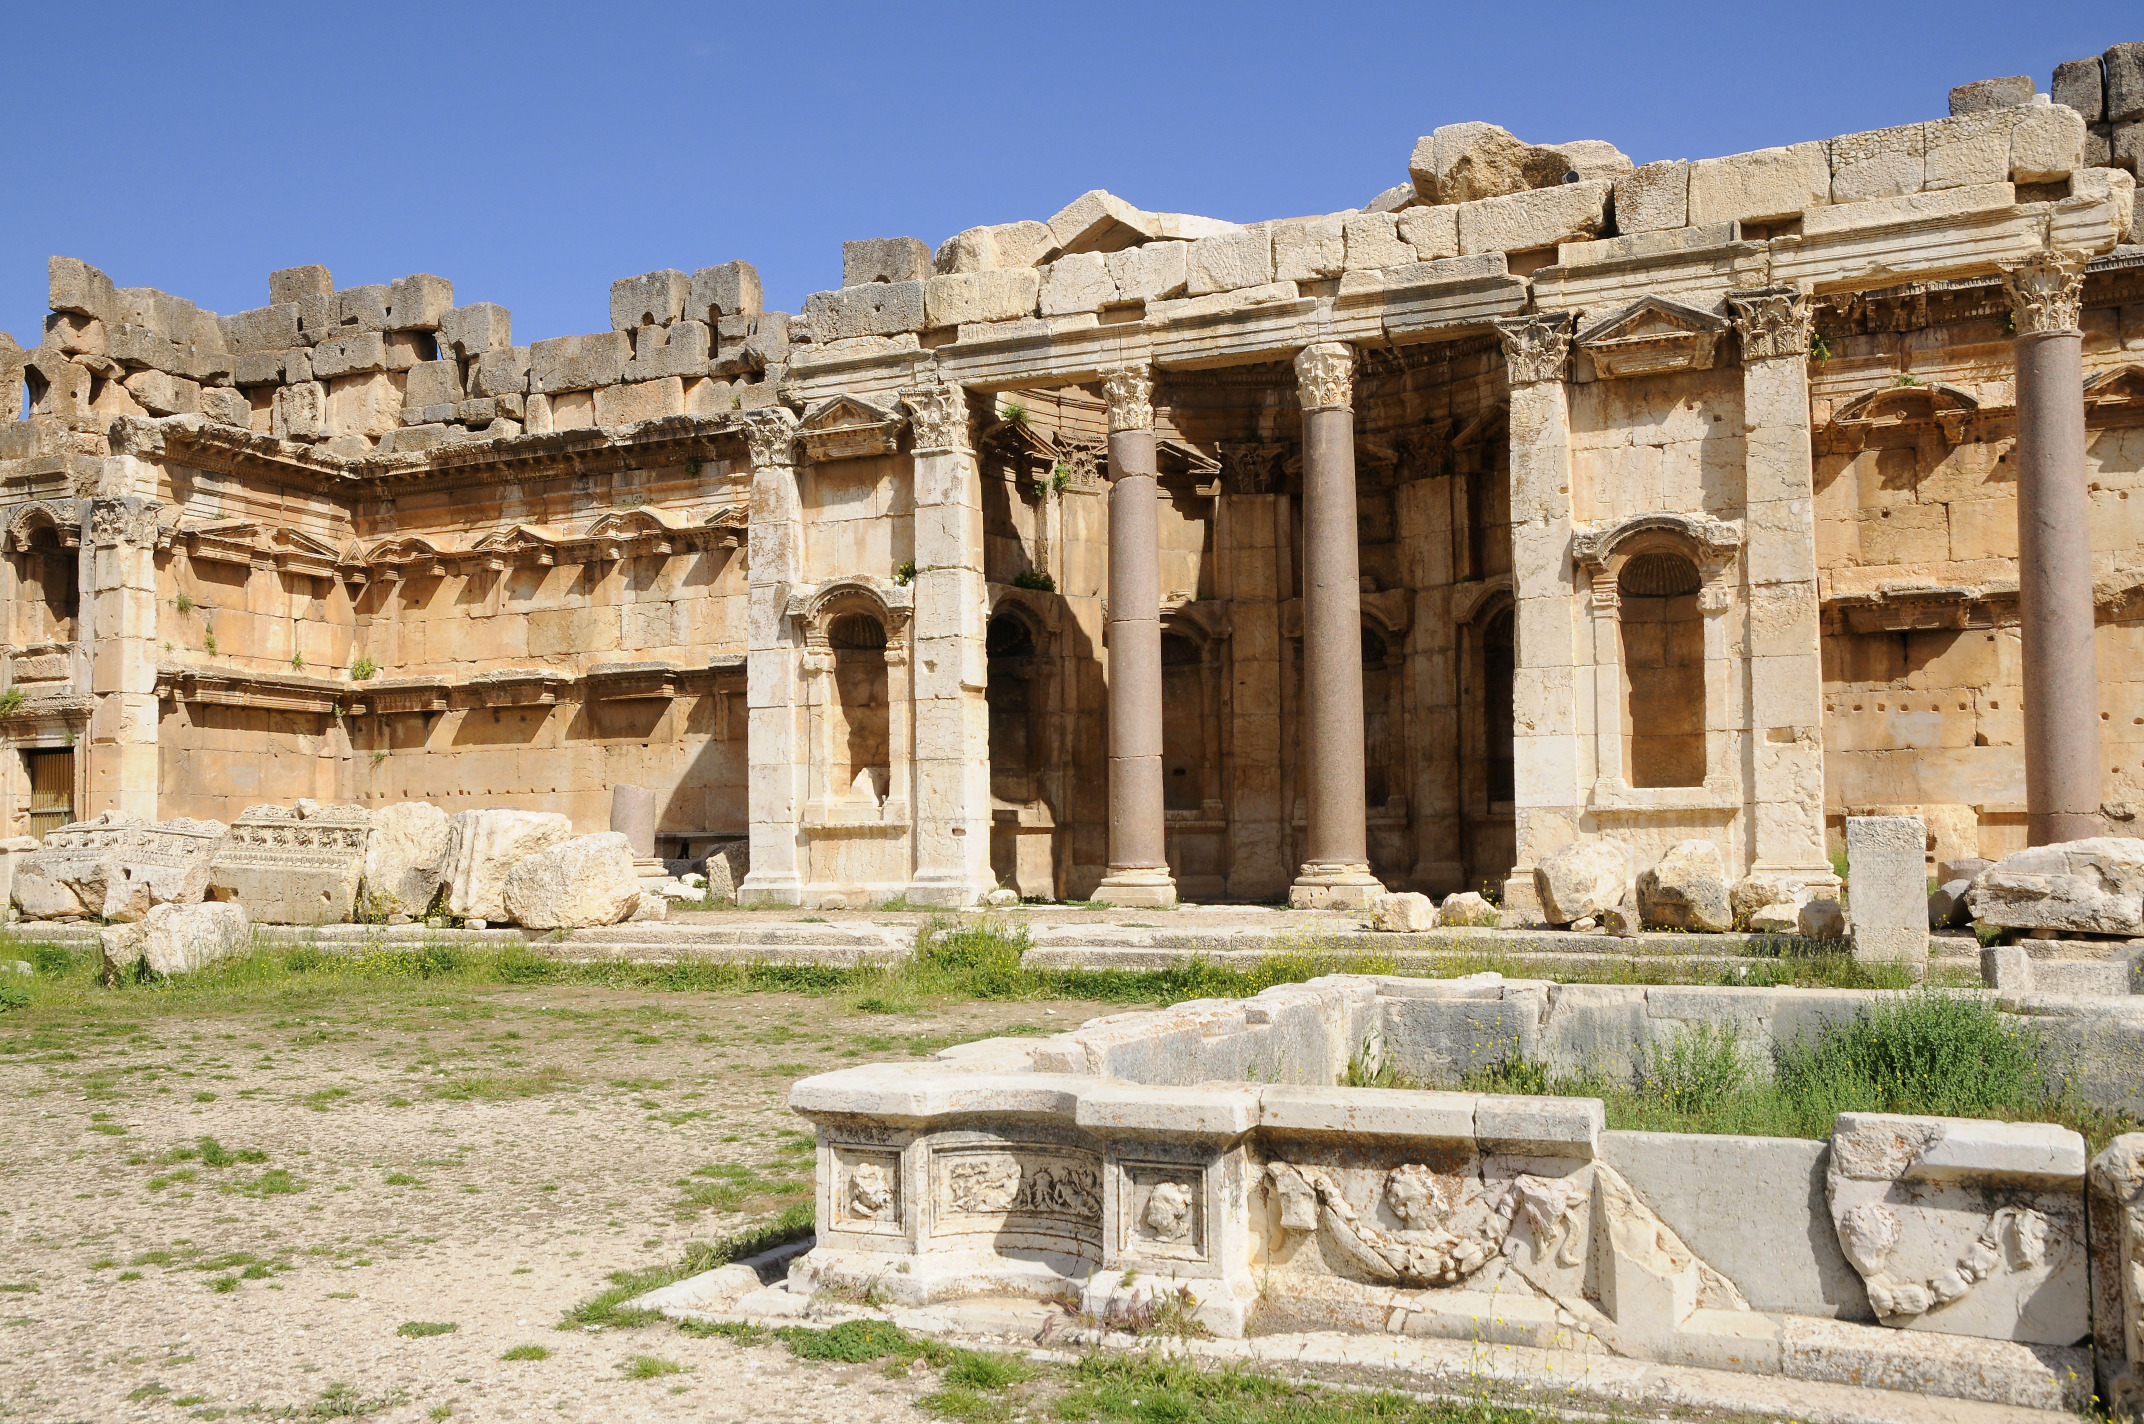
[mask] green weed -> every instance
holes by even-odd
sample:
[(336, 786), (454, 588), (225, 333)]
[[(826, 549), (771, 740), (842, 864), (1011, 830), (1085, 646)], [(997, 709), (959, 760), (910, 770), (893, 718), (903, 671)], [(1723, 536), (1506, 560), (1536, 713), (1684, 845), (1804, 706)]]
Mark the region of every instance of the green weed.
[(500, 1357), (502, 1361), (540, 1361), (549, 1358), (551, 1352), (545, 1347), (538, 1344), (524, 1344), (509, 1349)]
[(619, 1367), (626, 1379), (647, 1380), (685, 1372), (685, 1367), (674, 1362), (652, 1355), (641, 1354), (632, 1356)]
[(413, 1339), (430, 1337), (452, 1333), (458, 1329), (458, 1324), (454, 1322), (432, 1322), (411, 1320), (404, 1322), (398, 1326), (395, 1333), (400, 1337)]

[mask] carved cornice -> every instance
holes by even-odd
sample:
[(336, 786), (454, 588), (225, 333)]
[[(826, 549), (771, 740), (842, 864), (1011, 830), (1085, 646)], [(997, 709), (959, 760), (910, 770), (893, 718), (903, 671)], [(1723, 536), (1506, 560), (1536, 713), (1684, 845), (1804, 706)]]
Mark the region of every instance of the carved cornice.
[(746, 413), (744, 423), (750, 461), (754, 469), (793, 466), (799, 421), (787, 407), (773, 406)]
[(2041, 252), (2021, 263), (2004, 269), (2002, 279), (2010, 303), (2017, 336), (2079, 330), (2083, 278), (2089, 254), (2080, 251), (2055, 249)]
[(1341, 342), (1320, 342), (1307, 347), (1295, 358), (1294, 366), (1298, 382), (1300, 407), (1305, 412), (1323, 409), (1348, 409), (1352, 404), (1355, 355), (1352, 345)]
[(1154, 382), (1151, 365), (1143, 363), (1102, 371), (1103, 394), (1108, 409), (1110, 432), (1152, 430), (1154, 423), (1152, 396)]
[(1807, 359), (1811, 348), (1814, 314), (1811, 302), (1794, 286), (1777, 286), (1726, 293), (1734, 315), (1734, 322), (1740, 337), (1744, 361), (1779, 359)]
[(1563, 379), (1572, 339), (1574, 315), (1563, 311), (1495, 319), (1492, 324), (1503, 344), (1509, 385), (1518, 386)]
[(917, 451), (944, 451), (967, 452), (973, 448), (970, 427), (970, 415), (965, 389), (956, 383), (935, 382), (901, 389), (900, 398), (910, 411)]

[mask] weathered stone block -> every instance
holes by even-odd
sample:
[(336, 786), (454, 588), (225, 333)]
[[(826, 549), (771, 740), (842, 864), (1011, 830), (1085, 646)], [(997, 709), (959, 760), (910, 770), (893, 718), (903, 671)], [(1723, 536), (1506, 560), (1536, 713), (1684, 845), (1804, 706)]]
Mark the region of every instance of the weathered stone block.
[(636, 328), (632, 333), (635, 352), (624, 373), (624, 379), (633, 382), (671, 377), (688, 378), (707, 374), (713, 336), (705, 322), (684, 318), (665, 327), (649, 325)]
[(298, 309), (294, 304), (282, 304), (249, 310), (218, 318), (227, 350), (233, 354), (290, 349), (300, 344)]
[(2088, 1201), (2092, 1332), (2100, 1401), (2114, 1417), (2144, 1417), (2144, 1133), (2119, 1135), (2089, 1164)]
[(1420, 932), (1435, 928), (1439, 922), (1436, 908), (1428, 896), (1415, 892), (1397, 892), (1379, 896), (1373, 907), (1372, 924), (1377, 930), (1391, 932)]
[(1564, 926), (1583, 918), (1598, 915), (1622, 902), (1631, 890), (1630, 849), (1620, 842), (1592, 837), (1567, 844), (1539, 858), (1534, 873), (1534, 883), (1547, 923)]
[(115, 286), (109, 277), (101, 271), (77, 259), (53, 255), (48, 261), (48, 305), (52, 311), (69, 312), (108, 321), (115, 320), (117, 307)]
[(608, 428), (669, 416), (684, 415), (685, 409), (682, 379), (673, 377), (597, 388), (594, 394), (596, 424)]
[(327, 383), (327, 422), (330, 436), (376, 437), (394, 430), (400, 423), (401, 396), (398, 377), (383, 371), (339, 377)]
[(2089, 123), (2099, 122), (2105, 117), (2102, 59), (2096, 55), (2084, 59), (2062, 62), (2054, 70), (2050, 94), (2053, 103), (2074, 109)]
[(763, 309), (763, 294), (760, 279), (753, 264), (742, 261), (732, 261), (696, 270), (692, 278), (686, 314), (713, 327), (723, 317), (758, 315)]
[(265, 805), (250, 807), (235, 821), (209, 869), (208, 892), (215, 900), (240, 902), (253, 922), (276, 924), (332, 924), (351, 919), (371, 828), (371, 813), (359, 807), (326, 805), (302, 798), (292, 806)]
[(530, 390), (544, 394), (588, 390), (618, 382), (631, 355), (630, 340), (624, 332), (612, 332), (562, 337), (533, 343), (529, 349)]
[[(2144, 840), (2126, 837), (2105, 837), (2033, 847), (2006, 857), (1974, 878), (1967, 897), (1973, 917), (1990, 924), (2019, 929), (2041, 929), (2115, 935), (2144, 935)], [(1858, 890), (1854, 901), (1859, 922)]]
[(305, 381), (283, 386), (275, 392), (271, 421), (271, 432), (277, 439), (307, 441), (323, 440), (328, 434), (328, 402), (326, 386), (317, 381)]
[(2011, 133), (2010, 176), (2012, 182), (2031, 183), (2059, 181), (2083, 166), (2085, 122), (2074, 110), (2053, 105), (2028, 108)]
[(251, 403), (241, 391), (232, 388), (216, 387), (200, 390), (200, 409), (202, 414), (213, 422), (242, 429), (250, 428)]
[(626, 835), (611, 831), (569, 839), (520, 859), (506, 874), (503, 884), (503, 904), (508, 916), (527, 929), (581, 928), (618, 923), (632, 916), (642, 893), (631, 847)]
[(1846, 832), (1855, 957), (1865, 960), (1923, 962), (1927, 955), (1926, 823), (1919, 816), (1847, 817)]
[(531, 348), (523, 346), (500, 346), (484, 351), (477, 360), (470, 385), (471, 394), (482, 396), (495, 396), (528, 392), (532, 360)]
[(165, 976), (196, 972), (244, 951), (251, 943), (251, 928), (244, 909), (236, 904), (163, 904), (152, 909), (142, 921), (108, 928), (102, 934), (103, 973), (107, 983), (116, 983), (145, 967), (150, 973)]
[(131, 397), (152, 415), (163, 416), (198, 412), (200, 408), (200, 386), (196, 382), (155, 370), (135, 372), (124, 384)]
[(1191, 243), (1178, 241), (1157, 241), (1106, 255), (1108, 273), (1122, 300), (1152, 301), (1178, 297), (1184, 293), (1188, 279), (1188, 260)]
[(1688, 225), (1690, 163), (1674, 159), (1641, 165), (1614, 182), (1614, 209), (1616, 230), (1621, 234), (1671, 230)]
[(1643, 921), (1652, 927), (1723, 933), (1732, 927), (1733, 915), (1722, 858), (1718, 846), (1710, 840), (1690, 839), (1675, 843), (1658, 863), (1638, 877), (1636, 894)]
[(93, 913), (114, 920), (138, 920), (155, 904), (198, 901), (205, 891), (207, 866), (222, 841), (225, 829), (219, 822), (182, 819), (147, 824), (108, 812), (92, 821), (73, 823), (53, 831), (30, 853), (14, 857), (11, 894), (24, 919), (61, 918)]
[(1595, 179), (1467, 203), (1458, 209), (1460, 255), (1528, 250), (1592, 238), (1601, 231), (1613, 185), (1609, 180)]
[(334, 289), (329, 269), (316, 264), (271, 271), (268, 280), (271, 304), (295, 303), (333, 297)]
[(933, 270), (941, 275), (1035, 266), (1055, 245), (1047, 224), (1031, 220), (1013, 223), (976, 227), (959, 232), (941, 244), (934, 255)]
[[(1040, 314), (1046, 317), (1093, 311), (1119, 298), (1118, 289), (1109, 269), (1111, 256), (1100, 253), (1081, 253), (1059, 258), (1044, 268), (1039, 297)], [(934, 309), (932, 325), (940, 325)]]
[(1103, 190), (1089, 190), (1048, 220), (1052, 245), (1063, 253), (1095, 252), (1110, 253), (1163, 235), (1155, 214), (1148, 213)]
[(1391, 212), (1358, 212), (1347, 216), (1343, 221), (1344, 266), (1348, 270), (1374, 270), (1416, 261), (1420, 259), (1414, 248), (1398, 235), (1398, 216)]
[(1524, 143), (1498, 125), (1475, 121), (1438, 127), (1432, 134), (1419, 139), (1410, 159), (1409, 172), (1418, 199), (1425, 204), (1442, 205), (1466, 203), (1561, 184), (1570, 168), (1567, 158), (1556, 151)]
[(1346, 265), (1344, 229), (1341, 217), (1333, 216), (1273, 223), (1270, 227), (1273, 249), (1274, 281), (1297, 281), (1326, 279), (1338, 277)]
[(1930, 122), (1923, 126), (1926, 150), (1923, 187), (1933, 190), (1967, 187), (2006, 182), (2010, 167), (2010, 135), (2024, 116), (2020, 110), (1999, 109)]
[(330, 380), (345, 375), (386, 370), (389, 366), (385, 338), (381, 332), (372, 331), (339, 336), (318, 343), (312, 350), (312, 368), (316, 380)]
[(336, 292), (334, 302), (336, 331), (330, 334), (384, 332), (390, 329), (390, 287), (386, 284), (369, 284)]
[(1041, 274), (1031, 269), (1004, 269), (983, 272), (931, 277), (923, 283), (926, 328), (956, 326), (962, 322), (1007, 320), (1034, 314), (1042, 282)]
[(1271, 237), (1265, 226), (1254, 226), (1203, 238), (1192, 243), (1188, 258), (1186, 294), (1196, 296), (1264, 285), (1275, 281)]
[(648, 325), (665, 325), (685, 315), (693, 281), (682, 271), (666, 269), (616, 280), (610, 286), (610, 313), (613, 331), (629, 332)]
[(854, 337), (887, 336), (926, 329), (925, 283), (919, 280), (845, 287), (839, 291), (815, 293), (808, 297), (803, 315), (817, 341), (824, 342)]
[(1446, 927), (1475, 927), (1496, 928), (1501, 922), (1501, 911), (1476, 892), (1467, 891), (1449, 896), (1438, 906), (1439, 925)]
[(1817, 141), (1692, 162), (1690, 173), (1689, 222), (1698, 226), (1730, 221), (1766, 221), (1787, 219), (1830, 201), (1831, 173), (1825, 145)]
[(1949, 93), (1949, 111), (1953, 116), (1987, 110), (2031, 104), (2035, 93), (2035, 82), (2030, 76), (2018, 75), (1981, 80), (1953, 87)]
[(906, 236), (843, 242), (843, 288), (874, 284), (893, 284), (922, 281), (932, 275), (932, 255), (929, 247), (916, 238)]
[(454, 305), (452, 284), (448, 279), (431, 274), (411, 274), (397, 279), (389, 285), (387, 302), (388, 310), (385, 329), (391, 331), (438, 331)]
[(471, 361), (486, 353), (511, 346), (511, 319), (509, 310), (497, 304), (487, 302), (452, 308), (440, 320), (440, 345), (465, 361)]
[(551, 813), (497, 809), (458, 813), (450, 819), (448, 847), (443, 862), (443, 879), (448, 887), (447, 910), (453, 916), (491, 920), (505, 919), (504, 886), (509, 871), (523, 859), (572, 838), (572, 822), (567, 816)]
[(1913, 124), (1837, 137), (1828, 143), (1831, 172), (1830, 198), (1835, 204), (1920, 192), (1925, 175), (1926, 134), (1923, 125)]
[(1420, 260), (1431, 261), (1459, 256), (1458, 209), (1452, 206), (1412, 208), (1398, 215), (1397, 234), (1414, 248)]
[(2144, 42), (2130, 42), (2113, 46), (2102, 54), (2105, 81), (2104, 98), (2104, 118), (2111, 122), (2121, 122), (2144, 117)]
[(463, 397), (459, 362), (448, 359), (415, 364), (408, 372), (404, 397), (405, 407), (422, 407), (459, 402)]

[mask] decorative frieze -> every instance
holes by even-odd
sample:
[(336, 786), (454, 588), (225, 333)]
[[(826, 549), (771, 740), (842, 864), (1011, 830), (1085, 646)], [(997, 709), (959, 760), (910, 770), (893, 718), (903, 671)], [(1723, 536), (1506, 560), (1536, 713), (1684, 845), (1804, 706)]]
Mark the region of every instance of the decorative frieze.
[(1154, 384), (1151, 365), (1143, 363), (1102, 371), (1103, 396), (1107, 406), (1111, 432), (1149, 430), (1154, 426), (1152, 396)]
[(586, 674), (586, 698), (591, 701), (668, 700), (678, 694), (679, 670), (669, 661), (651, 660), (627, 663), (601, 664), (591, 667)]
[(1598, 527), (1582, 527), (1572, 536), (1571, 556), (1580, 568), (1590, 571), (1602, 569), (1620, 546), (1634, 539), (1663, 536), (1689, 554), (1701, 569), (1721, 564), (1743, 546), (1743, 532), (1738, 524), (1702, 515), (1671, 513), (1647, 513)]
[(448, 707), (449, 681), (444, 678), (411, 678), (362, 683), (353, 688), (350, 712), (355, 715), (445, 711)]
[(302, 798), (294, 806), (262, 805), (249, 808), (235, 821), (208, 870), (208, 891), (213, 898), (238, 900), (254, 922), (276, 924), (333, 924), (350, 919), (372, 830), (372, 813), (358, 807), (326, 805)]
[(1354, 347), (1342, 342), (1322, 342), (1308, 346), (1295, 358), (1294, 367), (1297, 376), (1301, 409), (1306, 412), (1323, 409), (1344, 409), (1351, 408), (1355, 359)]
[(1794, 286), (1776, 286), (1728, 292), (1727, 297), (1741, 343), (1743, 361), (1798, 358), (1806, 361), (1812, 345), (1814, 311), (1810, 300)]
[(2089, 253), (2056, 249), (2043, 251), (2021, 263), (2004, 268), (2002, 279), (2010, 304), (2016, 334), (2020, 336), (2079, 330), (2083, 278)]
[(546, 705), (555, 704), (574, 680), (570, 674), (548, 669), (504, 669), (480, 674), (470, 680), (468, 690), (480, 706), (491, 707)]
[(1574, 315), (1566, 312), (1549, 312), (1497, 319), (1492, 322), (1503, 345), (1509, 385), (1516, 386), (1563, 379), (1573, 334)]
[(233, 667), (167, 666), (159, 667), (154, 691), (160, 700), (329, 716), (337, 710), (348, 690), (347, 683), (289, 673), (245, 670)]

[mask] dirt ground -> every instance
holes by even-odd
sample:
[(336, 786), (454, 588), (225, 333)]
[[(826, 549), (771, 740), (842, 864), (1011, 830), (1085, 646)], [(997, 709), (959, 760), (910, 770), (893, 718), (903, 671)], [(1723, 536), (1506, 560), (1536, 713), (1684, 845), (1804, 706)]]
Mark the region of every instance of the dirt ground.
[[(905, 1016), (859, 1013), (836, 1000), (770, 994), (630, 993), (585, 988), (439, 989), (408, 983), (341, 994), (190, 1006), (140, 990), (75, 1009), (48, 1007), (0, 1016), (0, 1418), (45, 1421), (271, 1417), (507, 1420), (886, 1420), (927, 1418), (911, 1401), (933, 1388), (928, 1371), (891, 1379), (873, 1367), (802, 1363), (780, 1346), (691, 1338), (672, 1329), (558, 1330), (561, 1315), (605, 1286), (608, 1273), (678, 1261), (688, 1240), (722, 1238), (809, 1197), (813, 1160), (807, 1126), (783, 1105), (790, 1082), (813, 1071), (913, 1055), (1022, 1024), (1052, 1031), (1107, 1010), (1083, 1004), (958, 1004)], [(683, 1369), (637, 1379), (625, 1372), (636, 1356), (653, 1356)], [(401, 1335), (407, 1322), (452, 1324), (452, 1332)], [(503, 1361), (508, 1350), (542, 1345), (548, 1359)]]

